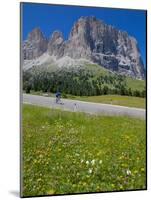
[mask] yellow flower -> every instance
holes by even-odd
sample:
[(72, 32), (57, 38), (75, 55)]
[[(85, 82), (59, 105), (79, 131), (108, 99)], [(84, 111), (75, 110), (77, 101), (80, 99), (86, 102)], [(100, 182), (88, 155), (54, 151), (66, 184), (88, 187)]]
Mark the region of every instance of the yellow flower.
[(50, 195), (55, 193), (55, 190), (53, 189), (51, 189), (47, 191), (47, 194)]
[(99, 190), (100, 190), (100, 187), (98, 185), (96, 189)]
[(125, 157), (123, 156), (121, 156), (120, 155), (119, 160), (121, 160)]
[(83, 182), (83, 186), (86, 186), (86, 182)]
[(39, 157), (42, 158), (43, 156), (44, 155), (40, 154)]
[(121, 184), (120, 189), (123, 189), (123, 186)]
[(97, 156), (100, 156), (102, 153), (100, 150), (97, 154)]
[(141, 171), (144, 172), (146, 170), (143, 168), (141, 168)]

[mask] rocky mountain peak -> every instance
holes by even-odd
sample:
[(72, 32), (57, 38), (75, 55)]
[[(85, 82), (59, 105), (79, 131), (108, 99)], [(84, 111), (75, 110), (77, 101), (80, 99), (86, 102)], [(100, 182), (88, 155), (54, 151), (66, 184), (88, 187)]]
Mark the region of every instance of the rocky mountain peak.
[(59, 57), (63, 56), (63, 41), (64, 43), (63, 34), (59, 31), (54, 31), (49, 41), (48, 46), (48, 52), (51, 56), (52, 55)]
[(96, 17), (94, 16), (85, 16), (87, 17), (83, 16), (85, 17), (80, 17), (79, 19), (74, 25), (72, 29), (70, 34), (70, 38), (74, 36), (76, 34), (81, 34), (82, 32), (85, 33), (83, 32), (87, 33), (91, 31), (90, 28), (93, 26), (97, 26), (98, 23), (100, 27), (102, 21), (98, 21)]
[(43, 39), (44, 39), (44, 37), (42, 31), (41, 32), (40, 28), (35, 28), (28, 34), (28, 38), (27, 39), (31, 41), (37, 41)]
[(54, 31), (52, 34), (51, 38), (50, 39), (55, 41), (60, 38), (63, 39), (63, 35), (62, 32), (58, 31)]
[(40, 56), (45, 52), (46, 52), (47, 48), (47, 44), (48, 42), (47, 40), (40, 29), (41, 28), (36, 28), (32, 30), (28, 35), (27, 40), (24, 41), (23, 46), (23, 55), (24, 59), (25, 59), (29, 60), (34, 59)]
[(70, 33), (67, 55), (73, 58), (78, 58), (80, 57), (88, 59), (110, 70), (115, 71), (138, 78), (144, 78), (144, 68), (140, 53), (136, 39), (128, 35), (128, 33), (124, 31), (121, 31), (110, 25), (105, 24), (103, 21), (97, 19), (96, 17), (91, 16), (89, 17), (81, 17), (74, 25)]
[(69, 57), (73, 59), (86, 59), (112, 71), (116, 71), (118, 73), (130, 76), (136, 78), (140, 79), (144, 79), (145, 72), (141, 56), (136, 39), (128, 35), (128, 33), (124, 31), (119, 30), (112, 26), (106, 24), (102, 21), (94, 16), (85, 16), (80, 18), (75, 23), (72, 28), (68, 39), (64, 42), (63, 34), (59, 31), (54, 31), (48, 42), (39, 28), (34, 29), (28, 36), (28, 38), (23, 44), (24, 59), (32, 59), (41, 55), (47, 51), (50, 56), (55, 56), (56, 58)]

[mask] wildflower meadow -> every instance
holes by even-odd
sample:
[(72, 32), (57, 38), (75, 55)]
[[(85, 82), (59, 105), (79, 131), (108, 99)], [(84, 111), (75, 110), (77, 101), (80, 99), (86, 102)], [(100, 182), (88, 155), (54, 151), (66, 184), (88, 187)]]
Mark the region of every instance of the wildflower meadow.
[(63, 111), (28, 105), (23, 105), (23, 135), (22, 156), (23, 180), (22, 184), (23, 188), (23, 196), (51, 195), (80, 193), (97, 192), (101, 192), (146, 189), (146, 126), (144, 120), (118, 116), (97, 116), (80, 113)]

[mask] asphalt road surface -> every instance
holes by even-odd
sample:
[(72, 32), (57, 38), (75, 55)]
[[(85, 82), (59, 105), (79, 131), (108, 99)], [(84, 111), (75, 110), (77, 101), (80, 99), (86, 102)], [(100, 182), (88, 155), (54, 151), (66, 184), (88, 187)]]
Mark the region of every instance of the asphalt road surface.
[(59, 108), (59, 109), (71, 111), (76, 112), (82, 112), (86, 113), (103, 115), (120, 116), (128, 116), (140, 118), (145, 119), (146, 115), (145, 109), (135, 108), (107, 104), (97, 103), (86, 102), (82, 101), (65, 99), (61, 99), (61, 103), (56, 105), (55, 98), (51, 97), (38, 96), (38, 95), (23, 94), (23, 103), (31, 104), (35, 105), (42, 106), (50, 108)]

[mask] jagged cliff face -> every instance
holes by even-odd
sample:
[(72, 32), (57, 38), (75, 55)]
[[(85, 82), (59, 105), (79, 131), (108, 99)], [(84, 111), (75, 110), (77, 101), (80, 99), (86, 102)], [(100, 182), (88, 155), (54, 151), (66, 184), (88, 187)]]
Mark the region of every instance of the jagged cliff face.
[(25, 60), (29, 60), (34, 59), (42, 55), (47, 49), (47, 44), (48, 42), (39, 28), (35, 28), (31, 33), (30, 32), (26, 41), (24, 41), (23, 46), (23, 57)]
[(119, 73), (131, 76), (135, 78), (144, 79), (144, 68), (140, 53), (136, 39), (130, 36), (125, 32), (120, 31), (109, 25), (107, 25), (103, 22), (99, 20), (94, 17), (81, 17), (74, 25), (70, 33), (68, 40), (64, 41), (62, 33), (56, 30), (52, 35), (49, 41), (46, 40), (40, 30), (32, 31), (29, 35), (27, 40), (23, 43), (24, 57), (26, 59), (32, 59), (41, 55), (47, 51), (50, 56), (54, 56), (58, 59), (67, 56), (74, 59), (78, 59), (83, 58), (89, 60), (102, 66), (110, 70), (115, 71)]
[(58, 31), (54, 31), (56, 32), (53, 32), (52, 36), (49, 41), (48, 44), (48, 51), (49, 55), (53, 55), (58, 57), (62, 57), (64, 54), (64, 41), (62, 33)]

